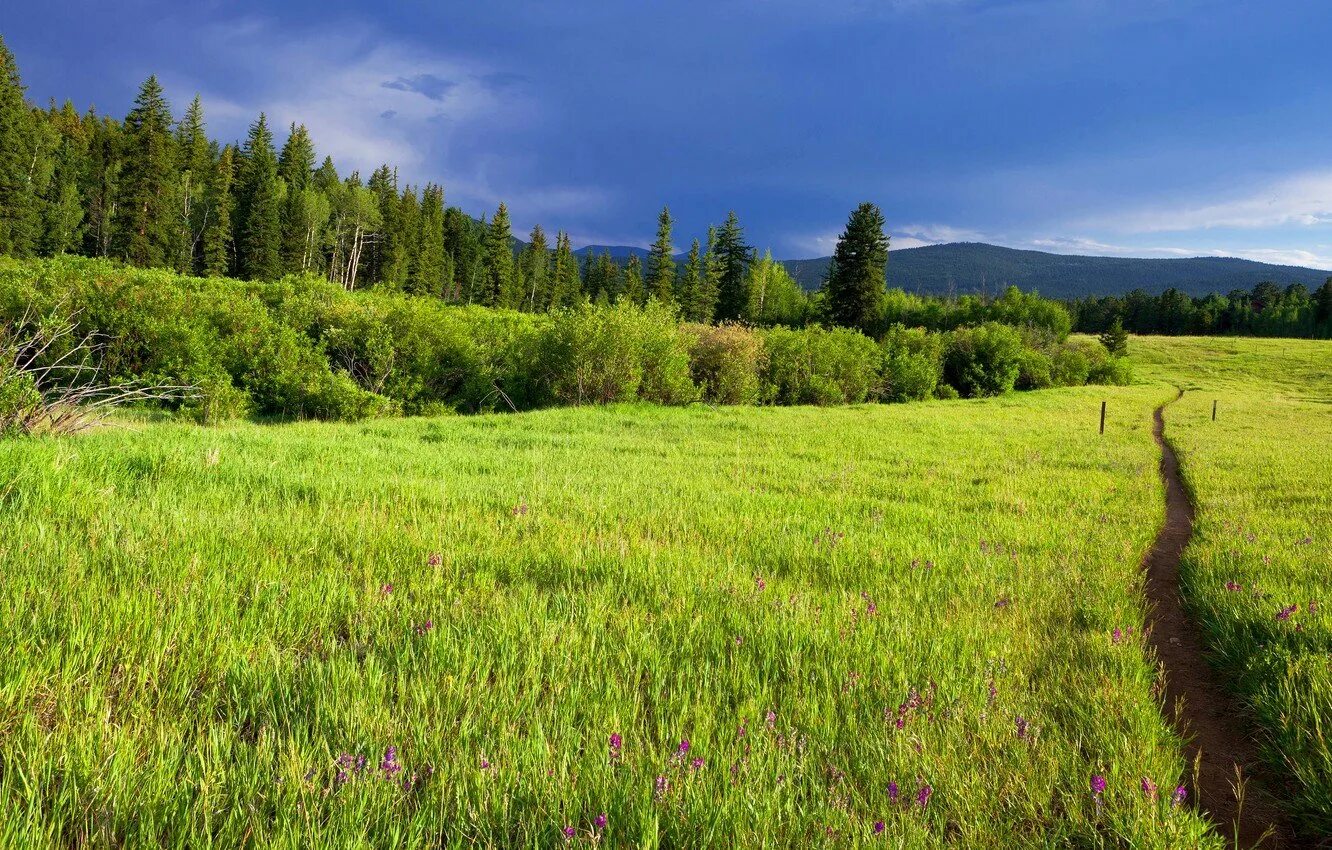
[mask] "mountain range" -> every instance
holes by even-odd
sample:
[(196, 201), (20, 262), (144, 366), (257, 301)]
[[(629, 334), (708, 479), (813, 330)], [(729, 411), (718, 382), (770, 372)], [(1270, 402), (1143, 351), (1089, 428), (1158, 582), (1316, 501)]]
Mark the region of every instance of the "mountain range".
[[(887, 270), (887, 286), (927, 295), (995, 293), (1010, 285), (1057, 299), (1121, 294), (1140, 288), (1155, 295), (1171, 287), (1196, 297), (1248, 288), (1266, 280), (1283, 285), (1299, 282), (1313, 289), (1332, 276), (1332, 271), (1295, 266), (1277, 265), (1230, 257), (1204, 257), (1163, 259), (1065, 255), (964, 242), (891, 250)], [(817, 289), (827, 271), (830, 257), (782, 261), (790, 273), (807, 290)], [(622, 262), (634, 255), (645, 257), (648, 250), (636, 247), (596, 245), (574, 251), (580, 256), (607, 251)]]

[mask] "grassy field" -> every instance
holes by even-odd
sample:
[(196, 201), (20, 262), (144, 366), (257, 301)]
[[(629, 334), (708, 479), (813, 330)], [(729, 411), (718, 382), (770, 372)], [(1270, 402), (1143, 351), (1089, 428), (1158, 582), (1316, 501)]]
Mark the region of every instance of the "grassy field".
[(1135, 341), (1142, 376), (1174, 381), (1187, 392), (1168, 412), (1167, 436), (1179, 451), (1186, 481), (1198, 506), (1196, 535), (1182, 565), (1182, 587), (1194, 615), (1203, 625), (1220, 665), (1229, 673), (1265, 731), (1272, 763), (1286, 777), (1296, 818), (1314, 835), (1332, 835), (1332, 611), (1332, 465), (1332, 344), (1281, 340), (1155, 340)]
[[(667, 846), (1222, 846), (1196, 813), (1171, 799), (1189, 772), (1156, 703), (1154, 667), (1143, 651), (1139, 564), (1163, 516), (1149, 412), (1214, 363), (1236, 377), (1221, 428), (1243, 428), (1239, 399), (1254, 397), (1253, 379), (1214, 352), (1230, 342), (1135, 342), (1148, 381), (1135, 387), (1049, 390), (992, 400), (828, 409), (588, 408), (515, 415), (330, 424), (111, 427), (73, 440), (0, 441), (0, 832), (0, 846), (348, 847), (622, 845)], [(1327, 663), (1299, 644), (1329, 634), (1305, 606), (1318, 595), (1314, 558), (1327, 559), (1327, 540), (1297, 545), (1328, 505), (1316, 495), (1298, 506), (1305, 521), (1241, 512), (1274, 559), (1208, 515), (1250, 478), (1227, 467), (1191, 393), (1170, 426), (1201, 504), (1198, 558), (1190, 563), (1190, 592), (1227, 658), (1248, 670), (1248, 691), (1275, 711), (1326, 712)], [(1285, 627), (1293, 668), (1278, 676), (1254, 639)], [(1287, 755), (1327, 781), (1306, 727)], [(1269, 512), (1291, 495), (1285, 475), (1253, 497)], [(1327, 408), (1290, 399), (1283, 432)], [(1110, 399), (1106, 436), (1095, 431), (1100, 399)], [(1216, 592), (1215, 578), (1245, 583), (1245, 594)], [(1289, 622), (1272, 616), (1291, 601), (1302, 606)]]

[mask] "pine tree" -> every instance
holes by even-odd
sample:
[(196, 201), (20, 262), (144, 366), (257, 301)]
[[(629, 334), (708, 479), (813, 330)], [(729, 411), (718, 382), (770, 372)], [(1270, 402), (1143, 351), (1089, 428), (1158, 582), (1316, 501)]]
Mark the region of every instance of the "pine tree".
[(88, 134), (81, 117), (68, 100), (59, 111), (53, 107), (46, 116), (47, 127), (55, 140), (51, 171), (41, 198), (41, 237), (37, 248), (45, 255), (57, 255), (77, 250), (83, 241), (85, 212), (82, 188), (88, 168)]
[(84, 199), (86, 217), (82, 252), (89, 256), (106, 257), (110, 255), (115, 234), (115, 219), (118, 207), (122, 166), (120, 155), (123, 136), (123, 125), (106, 117), (98, 117), (91, 109), (83, 119), (89, 135), (87, 163), (82, 192)]
[(178, 220), (174, 250), (176, 270), (183, 273), (191, 273), (198, 268), (198, 256), (204, 227), (205, 195), (213, 170), (213, 159), (204, 121), (201, 98), (196, 94), (177, 128), (176, 147), (180, 157)]
[[(557, 234), (557, 244), (552, 263), (552, 290), (548, 309), (565, 309), (575, 307), (582, 299), (582, 282), (580, 278), (577, 258), (573, 255), (569, 235), (562, 231)], [(588, 262), (591, 266), (591, 254)]]
[(668, 207), (664, 207), (659, 216), (657, 237), (649, 252), (647, 267), (647, 290), (652, 297), (664, 304), (672, 304), (675, 300), (675, 291), (676, 265), (672, 257), (672, 220)]
[(386, 164), (379, 167), (371, 176), (368, 187), (375, 197), (379, 210), (380, 222), (380, 233), (370, 247), (366, 272), (370, 280), (383, 283), (392, 288), (400, 288), (405, 284), (407, 269), (407, 242), (415, 238), (416, 234), (407, 232), (399, 206), (400, 198), (396, 171)]
[(1120, 317), (1116, 316), (1110, 326), (1100, 335), (1099, 340), (1111, 355), (1118, 357), (1128, 354), (1128, 334)]
[(0, 252), (23, 257), (34, 250), (39, 224), (37, 200), (32, 177), (32, 163), (35, 158), (33, 117), (27, 102), (15, 58), (0, 37)]
[(851, 215), (834, 251), (825, 287), (828, 313), (834, 323), (869, 333), (879, 321), (886, 290), (886, 268), (890, 240), (884, 232), (884, 217), (878, 207), (870, 203), (862, 203)]
[(480, 291), (484, 268), (483, 239), (486, 228), (484, 220), (479, 223), (455, 207), (448, 207), (445, 212), (445, 249), (451, 260), (453, 278), (445, 294), (445, 299), (470, 303), (476, 300)]
[(744, 241), (742, 229), (733, 210), (723, 225), (716, 233), (715, 247), (710, 245), (711, 252), (720, 266), (720, 276), (717, 282), (718, 290), (715, 314), (718, 320), (738, 320), (743, 318), (749, 303), (749, 296), (746, 285), (746, 272), (751, 249)]
[(693, 302), (693, 316), (695, 321), (703, 323), (711, 323), (716, 319), (717, 307), (721, 283), (724, 273), (724, 265), (716, 249), (718, 237), (716, 227), (709, 227), (708, 243), (702, 264), (702, 275)]
[(484, 242), (484, 264), (479, 292), (475, 296), (477, 302), (490, 307), (504, 307), (513, 306), (514, 260), (513, 256), (511, 226), (506, 205), (501, 203), (486, 231)]
[(305, 125), (297, 125), (293, 122), (289, 128), (289, 135), (278, 158), (277, 172), (289, 189), (303, 190), (311, 184), (315, 167), (316, 153), (313, 142)]
[(697, 302), (702, 284), (702, 261), (699, 240), (694, 239), (685, 264), (683, 273), (677, 282), (676, 298), (682, 318), (691, 321), (699, 321), (697, 314)]
[(160, 266), (175, 262), (179, 231), (178, 226), (177, 161), (174, 140), (171, 133), (172, 117), (162, 89), (155, 76), (150, 76), (141, 87), (133, 108), (125, 119), (124, 170), (121, 183), (121, 214), (118, 218), (116, 252), (132, 264), (140, 266)]
[(643, 266), (640, 257), (636, 254), (630, 257), (623, 274), (623, 284), (619, 294), (619, 300), (639, 306), (643, 306), (646, 301), (646, 294), (643, 277)]
[(520, 258), (525, 288), (522, 308), (531, 312), (547, 310), (550, 298), (550, 271), (551, 259), (550, 252), (543, 229), (539, 224), (534, 226), (529, 237), (529, 243), (524, 249)]
[[(311, 247), (313, 241), (311, 231), (321, 211), (327, 209), (327, 201), (312, 194), (312, 186), (315, 158), (314, 146), (305, 125), (290, 125), (288, 137), (278, 158), (277, 174), (285, 186), (285, 193), (279, 217), (281, 240), (280, 254), (283, 271), (287, 273), (303, 273), (313, 266)], [(323, 218), (328, 219), (325, 211)]]
[(234, 204), (232, 189), (235, 168), (233, 147), (228, 145), (222, 151), (213, 170), (204, 199), (204, 225), (201, 240), (201, 272), (208, 276), (225, 276), (231, 268), (233, 238), (231, 212)]
[(422, 197), (418, 220), (418, 253), (414, 271), (415, 291), (436, 296), (446, 296), (453, 279), (452, 258), (446, 250), (445, 237), (444, 188), (428, 183)]
[[(396, 226), (399, 231), (397, 238), (401, 253), (398, 261), (401, 269), (384, 283), (392, 288), (410, 291), (419, 281), (421, 242), (422, 238), (421, 201), (414, 186), (405, 186), (397, 202), (397, 219)], [(442, 255), (442, 221), (441, 219), (439, 249)], [(439, 284), (436, 278), (435, 288), (430, 294), (438, 294)], [(431, 188), (427, 185), (426, 192)]]
[(280, 213), (283, 193), (277, 172), (277, 161), (271, 133), (268, 128), (265, 115), (261, 114), (251, 128), (244, 148), (237, 193), (238, 269), (242, 277), (253, 280), (269, 280), (278, 278), (282, 274)]

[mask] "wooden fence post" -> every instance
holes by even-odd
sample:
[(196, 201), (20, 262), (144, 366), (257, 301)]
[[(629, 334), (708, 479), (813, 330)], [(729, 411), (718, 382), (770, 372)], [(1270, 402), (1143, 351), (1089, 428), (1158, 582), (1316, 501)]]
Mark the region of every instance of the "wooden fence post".
[(1214, 399), (1212, 411), (1212, 421), (1216, 421), (1217, 415), (1217, 400)]
[(1106, 410), (1107, 402), (1103, 400), (1101, 404), (1100, 417), (1100, 434), (1104, 435), (1105, 428)]

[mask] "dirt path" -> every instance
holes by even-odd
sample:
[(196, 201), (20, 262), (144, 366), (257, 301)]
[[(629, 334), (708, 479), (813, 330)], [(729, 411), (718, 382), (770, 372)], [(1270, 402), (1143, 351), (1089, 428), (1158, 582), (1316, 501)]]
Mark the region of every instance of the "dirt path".
[[(1204, 645), (1198, 626), (1184, 613), (1178, 588), (1181, 554), (1192, 536), (1195, 510), (1182, 483), (1176, 454), (1164, 438), (1164, 405), (1155, 409), (1153, 434), (1162, 453), (1160, 471), (1166, 490), (1166, 521), (1145, 561), (1147, 598), (1151, 604), (1149, 639), (1165, 672), (1165, 703), (1169, 717), (1186, 738), (1189, 762), (1199, 764), (1197, 781), (1191, 790), (1199, 807), (1209, 814), (1221, 834), (1232, 840), (1238, 834), (1240, 847), (1295, 848), (1306, 846), (1295, 838), (1284, 815), (1262, 781), (1258, 747), (1245, 725), (1246, 716), (1235, 699), (1228, 693), (1204, 656)], [(1234, 789), (1238, 764), (1247, 783), (1241, 807)]]

